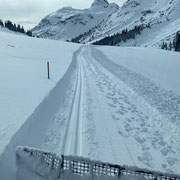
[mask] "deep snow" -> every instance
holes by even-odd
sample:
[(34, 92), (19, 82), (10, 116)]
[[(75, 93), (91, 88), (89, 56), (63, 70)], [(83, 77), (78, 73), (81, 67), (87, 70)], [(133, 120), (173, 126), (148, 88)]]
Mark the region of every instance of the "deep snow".
[[(41, 148), (58, 154), (73, 155), (88, 157), (92, 159), (123, 165), (137, 166), (158, 171), (179, 173), (180, 160), (179, 137), (180, 104), (179, 89), (176, 83), (180, 79), (180, 75), (177, 70), (179, 64), (180, 54), (158, 50), (142, 48), (124, 48), (104, 47), (95, 49), (94, 47), (88, 46), (79, 47), (78, 45), (50, 40), (43, 40), (1, 32), (0, 35), (1, 40), (0, 44), (2, 51), (0, 60), (4, 67), (1, 71), (0, 81), (2, 85), (0, 92), (1, 128), (0, 132), (2, 136), (0, 142), (2, 145), (0, 160), (0, 177), (9, 180), (14, 176), (15, 170), (15, 161), (14, 152), (17, 146), (21, 145), (25, 145), (37, 148)], [(47, 80), (46, 66), (47, 57), (50, 62), (52, 71), (51, 75), (52, 81)], [(3, 153), (3, 149), (8, 143), (8, 145)]]
[[(22, 35), (16, 35), (4, 28), (0, 30), (0, 47), (1, 51), (0, 56), (0, 154), (1, 154), (13, 135), (33, 112), (34, 110), (49, 93), (50, 91), (62, 77), (66, 71), (69, 66), (71, 62), (73, 52), (78, 48), (78, 45), (63, 43), (58, 41), (44, 40), (40, 39), (32, 38)], [(47, 80), (47, 71), (46, 62), (50, 60), (50, 70), (51, 80)]]

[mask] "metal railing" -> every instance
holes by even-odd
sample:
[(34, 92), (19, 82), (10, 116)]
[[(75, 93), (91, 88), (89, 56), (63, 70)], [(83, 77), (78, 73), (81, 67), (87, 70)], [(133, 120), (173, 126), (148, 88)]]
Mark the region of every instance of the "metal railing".
[[(56, 155), (52, 153), (44, 152), (40, 150), (33, 149), (26, 147), (18, 147), (16, 151), (16, 156), (17, 164), (18, 166), (18, 160), (22, 158), (22, 160), (23, 158), (25, 163), (30, 163), (28, 159), (30, 159), (33, 161), (37, 161), (38, 166), (40, 163), (47, 165), (48, 169), (48, 176), (51, 176), (51, 179), (60, 179), (61, 175), (62, 175), (67, 172), (68, 172), (75, 175), (90, 177), (99, 176), (108, 176), (117, 178), (121, 178), (122, 176), (126, 176), (130, 175), (138, 177), (143, 177), (144, 179), (165, 180), (180, 180), (180, 175), (166, 174), (159, 172), (154, 171), (150, 171), (146, 169), (141, 169), (136, 167), (132, 167), (116, 165), (101, 162), (97, 161), (92, 161), (92, 160), (80, 157), (72, 156), (63, 156), (62, 154), (61, 158)], [(44, 175), (45, 176), (47, 176), (47, 170), (45, 170), (46, 172)], [(37, 171), (37, 168), (33, 169)], [(42, 172), (40, 176), (43, 176)], [(40, 172), (35, 172), (39, 173), (40, 175)]]

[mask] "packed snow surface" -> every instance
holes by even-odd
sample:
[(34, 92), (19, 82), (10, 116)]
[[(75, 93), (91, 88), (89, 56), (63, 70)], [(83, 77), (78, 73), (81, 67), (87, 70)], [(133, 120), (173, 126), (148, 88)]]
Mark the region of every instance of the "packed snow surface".
[[(111, 163), (132, 166), (166, 172), (172, 172), (180, 174), (180, 128), (180, 99), (178, 87), (176, 83), (180, 78), (180, 73), (176, 70), (179, 65), (180, 54), (159, 50), (139, 48), (115, 48), (111, 47), (101, 48), (97, 48), (90, 46), (83, 46), (78, 49), (77, 45), (54, 41), (40, 40), (5, 33), (1, 31), (0, 36), (2, 40), (0, 44), (2, 51), (0, 60), (4, 66), (0, 72), (3, 73), (0, 77), (2, 87), (0, 90), (1, 116), (0, 120), (1, 126), (1, 147), (8, 145), (0, 157), (0, 176), (7, 180), (12, 178), (15, 172), (15, 161), (14, 152), (17, 146), (22, 145), (43, 149), (57, 154), (76, 155)], [(51, 77), (53, 81), (47, 80), (46, 73), (46, 59), (50, 59), (53, 71)], [(3, 139), (12, 137), (9, 144)]]

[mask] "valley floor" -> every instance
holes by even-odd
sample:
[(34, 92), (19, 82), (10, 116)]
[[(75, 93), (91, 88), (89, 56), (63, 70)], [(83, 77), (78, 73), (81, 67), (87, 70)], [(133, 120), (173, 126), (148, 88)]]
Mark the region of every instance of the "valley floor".
[(154, 170), (158, 171), (180, 173), (179, 169), (180, 165), (180, 127), (179, 123), (180, 115), (179, 107), (180, 101), (180, 97), (176, 95), (171, 91), (167, 91), (147, 78), (109, 60), (101, 51), (89, 46), (84, 46), (74, 53), (72, 62), (68, 70), (64, 76), (50, 93), (48, 97), (43, 101), (15, 135), (0, 158), (0, 165), (4, 171), (0, 172), (7, 180), (7, 168), (10, 176), (14, 173), (15, 167), (14, 150), (19, 145), (25, 145), (43, 149), (59, 154), (72, 155), (76, 155), (117, 164), (135, 166)]

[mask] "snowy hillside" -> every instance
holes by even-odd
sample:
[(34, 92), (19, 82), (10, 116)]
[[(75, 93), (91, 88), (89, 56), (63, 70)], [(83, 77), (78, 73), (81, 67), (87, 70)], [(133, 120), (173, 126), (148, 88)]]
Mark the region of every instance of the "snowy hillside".
[(33, 33), (33, 35), (39, 36), (44, 38), (59, 39), (66, 40), (70, 40), (75, 37), (80, 35), (99, 24), (102, 20), (107, 18), (110, 15), (115, 12), (116, 12), (119, 7), (114, 3), (109, 4), (106, 0), (95, 0), (91, 7), (88, 9), (81, 10), (77, 9), (74, 9), (70, 7), (66, 7), (59, 10), (58, 11), (51, 14), (44, 18), (36, 27), (32, 29)]
[(120, 33), (127, 28), (129, 30), (133, 29), (136, 26), (142, 26), (144, 27), (141, 35), (137, 36), (135, 39), (129, 40), (127, 42), (118, 44), (121, 46), (153, 46), (157, 47), (161, 46), (163, 41), (172, 42), (176, 32), (180, 29), (180, 0), (153, 0), (149, 1), (141, 0), (127, 0), (121, 8), (116, 12), (106, 19), (96, 27), (79, 39), (79, 42), (93, 42), (116, 33)]
[[(11, 138), (14, 134), (31, 114), (32, 114), (34, 110), (49, 93), (49, 92), (63, 76), (71, 62), (72, 54), (78, 47), (77, 45), (73, 45), (49, 40), (42, 40), (28, 37), (24, 35), (16, 35), (19, 33), (14, 33), (4, 28), (2, 30), (0, 27), (0, 47), (1, 51), (0, 58), (0, 85), (0, 145), (0, 154), (2, 153), (5, 147), (9, 142)], [(51, 80), (47, 80), (46, 63), (48, 61), (50, 61), (51, 76)]]
[[(15, 150), (17, 146), (28, 146), (45, 150), (61, 156), (61, 154), (70, 155), (76, 155), (101, 161), (123, 165), (135, 166), (152, 170), (179, 174), (180, 160), (180, 127), (179, 123), (180, 119), (180, 89), (178, 85), (180, 75), (178, 67), (180, 67), (180, 54), (178, 53), (152, 49), (148, 48), (134, 48), (79, 46), (79, 45), (51, 40), (45, 40), (16, 35), (12, 33), (4, 32), (0, 32), (0, 47), (1, 51), (0, 60), (0, 80), (1, 84), (0, 93), (0, 168), (0, 178), (7, 180), (12, 180), (16, 171), (15, 162)], [(46, 60), (50, 60), (51, 80), (47, 80), (46, 64)]]

